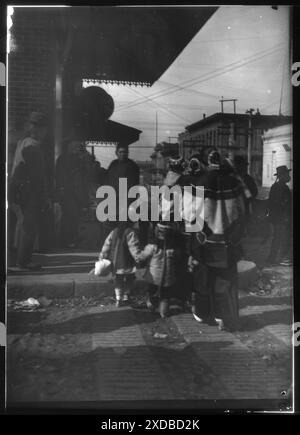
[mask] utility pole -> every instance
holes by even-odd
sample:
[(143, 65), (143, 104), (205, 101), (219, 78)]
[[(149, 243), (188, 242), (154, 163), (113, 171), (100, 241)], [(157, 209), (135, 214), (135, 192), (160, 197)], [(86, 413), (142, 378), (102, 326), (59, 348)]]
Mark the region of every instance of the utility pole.
[(236, 101), (239, 101), (236, 99), (223, 99), (223, 95), (220, 101), (219, 99), (219, 101), (221, 104), (221, 113), (224, 113), (224, 102), (233, 102), (234, 112), (235, 115), (236, 113)]
[(156, 112), (156, 146), (158, 142), (158, 123), (157, 110)]
[(248, 122), (248, 146), (247, 150), (248, 168), (248, 174), (251, 175), (251, 171), (252, 155), (252, 118), (254, 110), (255, 109), (250, 109), (245, 112), (249, 115)]

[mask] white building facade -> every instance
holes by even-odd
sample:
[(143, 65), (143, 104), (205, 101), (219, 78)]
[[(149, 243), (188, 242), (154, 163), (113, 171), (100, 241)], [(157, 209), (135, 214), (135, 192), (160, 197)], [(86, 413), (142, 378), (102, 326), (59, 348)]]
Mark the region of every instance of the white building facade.
[(292, 123), (280, 126), (265, 131), (262, 137), (263, 141), (263, 175), (262, 186), (268, 188), (275, 182), (276, 178), (274, 175), (276, 172), (276, 167), (286, 165), (288, 169), (292, 169), (291, 173), (291, 180), (288, 185), (292, 189), (293, 167), (293, 146)]

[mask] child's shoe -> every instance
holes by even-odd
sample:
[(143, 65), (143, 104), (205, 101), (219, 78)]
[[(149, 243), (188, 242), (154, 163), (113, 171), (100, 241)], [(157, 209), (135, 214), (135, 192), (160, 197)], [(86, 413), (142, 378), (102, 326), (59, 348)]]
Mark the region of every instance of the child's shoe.
[(130, 304), (131, 300), (130, 301), (130, 297), (129, 295), (125, 293), (123, 296), (122, 302), (124, 302), (122, 303), (126, 305)]
[(115, 290), (116, 301), (115, 305), (117, 308), (121, 307), (122, 303), (123, 296), (122, 292), (123, 293), (121, 289), (117, 288)]
[(156, 307), (155, 303), (154, 298), (151, 293), (148, 293), (147, 296), (146, 300), (146, 304), (147, 308), (151, 311), (155, 311)]
[(215, 320), (218, 325), (219, 330), (223, 330), (225, 329), (224, 325), (224, 321), (223, 320), (219, 318), (215, 318)]
[(160, 301), (159, 306), (159, 311), (161, 318), (166, 318), (168, 316), (169, 306), (169, 301), (166, 299), (164, 299)]
[(146, 303), (147, 308), (151, 311), (155, 311), (155, 307), (150, 298), (147, 298)]

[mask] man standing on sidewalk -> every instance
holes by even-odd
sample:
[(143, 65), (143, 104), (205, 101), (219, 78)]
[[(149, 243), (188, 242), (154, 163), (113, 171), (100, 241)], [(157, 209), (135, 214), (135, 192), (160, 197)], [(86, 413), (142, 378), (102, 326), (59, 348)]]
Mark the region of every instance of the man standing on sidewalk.
[(278, 263), (282, 265), (291, 265), (290, 252), (291, 247), (292, 205), (292, 201), (291, 192), (287, 184), (291, 179), (289, 174), (290, 170), (284, 165), (276, 168), (276, 174), (273, 175), (277, 177), (275, 182), (272, 186), (269, 195), (268, 201), (269, 219), (273, 228), (273, 234), (269, 256), (267, 261), (270, 265)]
[[(128, 146), (121, 143), (119, 143), (116, 148), (116, 153), (117, 159), (113, 160), (110, 164), (107, 170), (107, 184), (112, 187), (113, 187), (116, 193), (117, 209), (118, 210), (119, 199), (122, 201), (122, 198), (119, 198), (119, 180), (121, 178), (125, 178), (127, 181), (127, 195), (130, 188), (134, 186), (138, 186), (140, 183), (140, 171), (139, 167), (133, 160), (128, 157), (129, 153)], [(105, 239), (112, 228), (109, 222), (104, 224), (104, 233)], [(147, 227), (143, 221), (139, 229), (142, 227), (142, 234), (141, 239), (143, 240), (145, 238), (144, 233), (146, 231), (144, 227)], [(128, 207), (133, 200), (128, 199)], [(147, 243), (145, 239), (144, 244)]]
[(109, 166), (107, 171), (108, 177), (108, 185), (112, 186), (115, 190), (118, 198), (119, 190), (119, 178), (126, 178), (127, 182), (127, 190), (134, 186), (138, 186), (140, 182), (139, 179), (140, 171), (139, 167), (133, 160), (128, 157), (129, 152), (128, 150), (128, 146), (122, 144), (118, 144), (116, 150), (117, 159), (113, 160)]
[(40, 264), (32, 263), (31, 259), (35, 240), (39, 233), (42, 219), (42, 213), (48, 213), (51, 206), (45, 161), (41, 148), (41, 144), (46, 136), (48, 130), (45, 118), (43, 114), (39, 112), (32, 112), (29, 119), (30, 129), (29, 137), (26, 137), (19, 145), (16, 153), (10, 190), (10, 199), (12, 203), (20, 205), (23, 216), (22, 228), (17, 250), (17, 265), (20, 269), (35, 270), (42, 268)]

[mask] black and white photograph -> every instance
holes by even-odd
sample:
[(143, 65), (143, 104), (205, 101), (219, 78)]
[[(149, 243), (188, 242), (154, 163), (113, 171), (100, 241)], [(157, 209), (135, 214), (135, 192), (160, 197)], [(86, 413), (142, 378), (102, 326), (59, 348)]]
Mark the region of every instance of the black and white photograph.
[(264, 411), (294, 413), (294, 384), (293, 195), (292, 18), (293, 6), (241, 5), (174, 6), (35, 6), (7, 5), (6, 122), (6, 407), (11, 408), (130, 410), (172, 409)]

